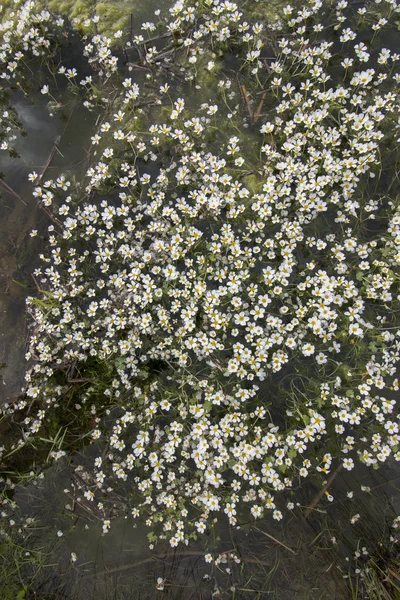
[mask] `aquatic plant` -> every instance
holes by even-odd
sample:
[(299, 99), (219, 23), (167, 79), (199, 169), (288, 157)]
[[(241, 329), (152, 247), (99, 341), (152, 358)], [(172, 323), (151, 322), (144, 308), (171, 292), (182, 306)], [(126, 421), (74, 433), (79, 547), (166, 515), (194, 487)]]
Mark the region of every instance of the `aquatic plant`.
[[(150, 529), (149, 542), (166, 538), (173, 547), (207, 531), (222, 513), (234, 527), (240, 514), (257, 520), (269, 512), (278, 521), (294, 506), (288, 502), (290, 491), (308, 477), (320, 478), (321, 484), (337, 462), (350, 472), (358, 460), (375, 469), (391, 457), (400, 460), (396, 396), (400, 342), (397, 315), (399, 307), (400, 215), (397, 179), (386, 174), (398, 164), (399, 76), (394, 70), (400, 56), (380, 41), (400, 10), (395, 0), (374, 3), (351, 12), (344, 0), (334, 4), (310, 0), (298, 9), (286, 5), (276, 23), (263, 23), (244, 16), (236, 3), (205, 0), (197, 4), (177, 1), (164, 24), (146, 23), (125, 47), (129, 68), (147, 76), (140, 78), (120, 73), (112, 38), (96, 33), (84, 49), (94, 73), (80, 80), (77, 68), (59, 68), (90, 110), (101, 110), (97, 131), (92, 137), (91, 163), (83, 184), (65, 174), (48, 182), (32, 172), (33, 194), (50, 214), (49, 250), (34, 273), (40, 294), (27, 300), (33, 324), (27, 358), (31, 363), (22, 395), (3, 412), (21, 420), (23, 434), (6, 454), (35, 442), (37, 432), (45, 430), (57, 410), (86, 411), (93, 417), (85, 434), (99, 449), (94, 465), (95, 480), (84, 493), (104, 513), (103, 532), (109, 531), (114, 508), (112, 488), (124, 489), (127, 512), (144, 519)], [(173, 95), (168, 82), (172, 76), (181, 82), (180, 94)], [(10, 41), (20, 25), (13, 22), (7, 35)], [(64, 448), (52, 451), (54, 460), (65, 455)], [(229, 53), (234, 53), (238, 68), (230, 68)]]

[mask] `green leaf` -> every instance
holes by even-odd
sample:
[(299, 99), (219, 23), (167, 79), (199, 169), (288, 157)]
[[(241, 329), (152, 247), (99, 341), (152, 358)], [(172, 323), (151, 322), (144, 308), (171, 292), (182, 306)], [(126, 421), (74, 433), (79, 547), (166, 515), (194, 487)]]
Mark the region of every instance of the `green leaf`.
[(211, 411), (212, 405), (212, 401), (206, 401), (205, 403), (204, 401), (203, 407), (204, 409), (207, 413)]
[(35, 305), (46, 309), (50, 309), (51, 307), (52, 306), (43, 301), (37, 298), (31, 297), (28, 298), (28, 299), (30, 303)]
[(40, 290), (41, 294), (42, 293), (46, 296), (51, 299), (55, 299), (55, 297), (53, 293), (51, 292), (49, 292), (45, 290)]
[(118, 369), (124, 369), (126, 364), (125, 359), (121, 357), (120, 357), (115, 360), (115, 367)]
[(28, 286), (28, 284), (25, 284), (14, 279), (12, 279), (12, 282), (23, 288), (27, 288)]

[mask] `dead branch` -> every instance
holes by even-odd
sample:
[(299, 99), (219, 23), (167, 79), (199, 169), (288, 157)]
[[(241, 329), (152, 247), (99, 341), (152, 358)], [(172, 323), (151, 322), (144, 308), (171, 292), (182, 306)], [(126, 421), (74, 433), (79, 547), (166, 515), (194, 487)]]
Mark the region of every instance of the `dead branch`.
[(307, 520), (311, 512), (317, 505), (320, 500), (324, 494), (331, 485), (343, 466), (341, 462), (332, 474), (331, 474), (326, 483), (316, 495), (310, 505), (307, 509), (305, 513), (305, 517)]
[(6, 191), (18, 199), (26, 206), (27, 206), (27, 204), (16, 191), (12, 189), (4, 180), (0, 180), (0, 187), (3, 186), (4, 186), (5, 190), (3, 191)]
[(253, 122), (255, 123), (258, 119), (261, 113), (267, 93), (268, 92), (264, 92), (264, 94), (263, 94), (259, 104), (257, 110), (254, 115)]
[(37, 184), (41, 185), (43, 179), (45, 174), (51, 163), (57, 150), (61, 140), (61, 135), (59, 135), (58, 137), (57, 135), (55, 142), (48, 158), (46, 162), (38, 179)]
[(247, 92), (246, 88), (244, 84), (242, 84), (241, 87), (242, 94), (244, 99), (246, 103), (247, 109), (249, 113), (250, 118), (253, 119), (253, 113), (251, 108), (249, 96)]

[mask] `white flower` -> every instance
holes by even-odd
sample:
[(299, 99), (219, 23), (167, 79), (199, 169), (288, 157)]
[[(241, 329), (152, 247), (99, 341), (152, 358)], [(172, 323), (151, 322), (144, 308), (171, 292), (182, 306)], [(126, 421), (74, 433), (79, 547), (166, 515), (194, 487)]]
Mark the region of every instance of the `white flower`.
[(304, 356), (309, 356), (313, 354), (315, 350), (315, 346), (312, 344), (306, 343), (308, 344), (304, 344), (301, 349)]

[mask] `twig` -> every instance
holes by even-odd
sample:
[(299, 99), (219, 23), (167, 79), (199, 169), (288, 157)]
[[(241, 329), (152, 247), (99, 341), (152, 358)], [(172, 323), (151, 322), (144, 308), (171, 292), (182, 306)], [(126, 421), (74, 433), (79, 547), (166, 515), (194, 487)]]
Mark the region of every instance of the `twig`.
[(56, 152), (57, 152), (63, 157), (62, 153), (58, 149), (59, 144), (67, 129), (71, 120), (73, 114), (78, 103), (78, 101), (76, 101), (73, 106), (61, 135), (57, 136), (51, 152), (47, 161), (38, 180), (38, 185), (40, 185), (44, 177), (44, 176), (52, 161)]
[(48, 215), (50, 219), (60, 227), (62, 228), (63, 226), (62, 222), (56, 217), (54, 216), (47, 206), (46, 206), (42, 203), (40, 206), (41, 209)]
[(254, 124), (257, 121), (261, 113), (262, 108), (267, 94), (266, 90), (263, 94), (256, 112), (255, 112), (253, 120)]
[(400, 581), (400, 577), (399, 576), (393, 569), (389, 568), (388, 570), (391, 575), (395, 578)]
[(266, 68), (269, 73), (272, 73), (272, 70), (266, 59), (264, 59), (263, 62)]
[(172, 33), (168, 32), (167, 32), (163, 34), (140, 42), (135, 42), (136, 47), (137, 46), (140, 46), (157, 41), (163, 39), (167, 38), (172, 36)]
[[(166, 552), (168, 553), (158, 555), (154, 555), (150, 557), (137, 562), (124, 565), (107, 570), (96, 573), (97, 577), (114, 573), (119, 572), (123, 570), (133, 569), (139, 566), (153, 562), (155, 560), (164, 560), (171, 557), (175, 557), (175, 552)], [(192, 557), (204, 557), (204, 551), (188, 551), (186, 552), (182, 552), (179, 556), (180, 559)], [(271, 563), (265, 561), (261, 561), (257, 559), (247, 558), (242, 560), (245, 563), (251, 563), (266, 566), (271, 566)], [(234, 550), (230, 550), (228, 551), (222, 552), (222, 554), (228, 554)], [(91, 575), (86, 575), (87, 577)]]
[(38, 291), (39, 293), (41, 290), (34, 275), (33, 274), (32, 272), (31, 275), (33, 279), (35, 284)]
[(242, 84), (241, 88), (244, 99), (246, 103), (250, 118), (253, 119), (253, 114), (251, 109), (249, 97), (245, 86), (246, 85)]
[(37, 181), (37, 184), (40, 185), (46, 172), (52, 161), (57, 150), (59, 144), (61, 140), (61, 135), (57, 136), (54, 144), (46, 163), (43, 168), (42, 172)]
[[(157, 559), (163, 559), (173, 555), (173, 553), (168, 553), (165, 555), (155, 555), (146, 559), (133, 563), (114, 568), (96, 573), (97, 578), (98, 577), (106, 575), (124, 570), (132, 569), (142, 565), (147, 564)], [(197, 552), (187, 553), (194, 556), (204, 556), (204, 552)]]
[(128, 62), (127, 65), (129, 67), (135, 68), (137, 69), (151, 71), (151, 69), (147, 67), (140, 65), (139, 65), (135, 63)]
[(9, 193), (18, 199), (26, 206), (27, 206), (27, 203), (22, 199), (20, 195), (11, 188), (5, 181), (1, 179), (0, 182), (0, 184), (4, 186)]
[(168, 50), (167, 50), (161, 54), (155, 56), (153, 60), (154, 63), (157, 63), (163, 60), (168, 56), (176, 51), (176, 48), (174, 47)]
[(344, 464), (340, 463), (333, 473), (330, 476), (326, 483), (318, 493), (317, 493), (309, 507), (306, 509), (305, 517), (307, 520), (311, 512), (316, 506), (326, 491), (330, 486), (342, 468)]
[(276, 543), (280, 545), (289, 551), (293, 554), (296, 554), (296, 552), (291, 548), (287, 546), (282, 542), (271, 535), (260, 529), (256, 527), (254, 527), (255, 530), (261, 533), (272, 540)]
[[(65, 492), (67, 497), (77, 506), (82, 509), (83, 509), (88, 512), (90, 516), (99, 521), (102, 521), (102, 516), (98, 515), (92, 510), (82, 502), (78, 502), (74, 496), (70, 493)], [(75, 512), (75, 506), (73, 511), (72, 508), (70, 512)]]

